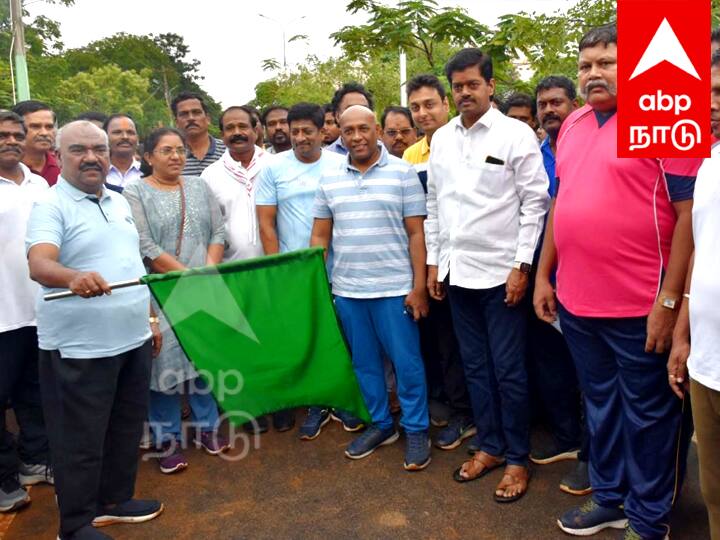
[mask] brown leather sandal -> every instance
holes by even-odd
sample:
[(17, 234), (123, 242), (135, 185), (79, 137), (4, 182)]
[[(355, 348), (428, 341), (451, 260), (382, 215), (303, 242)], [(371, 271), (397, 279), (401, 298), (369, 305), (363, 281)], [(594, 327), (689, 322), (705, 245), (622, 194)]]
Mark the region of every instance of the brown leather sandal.
[[(477, 451), (471, 459), (467, 461), (459, 468), (454, 471), (453, 475), (453, 479), (459, 483), (463, 483), (475, 480), (484, 476), (493, 470), (504, 465), (506, 460), (499, 458), (482, 451)], [(463, 468), (468, 475), (467, 477), (462, 475)]]
[[(494, 493), (494, 498), (497, 503), (509, 503), (517, 501), (524, 496), (527, 491), (531, 474), (529, 467), (517, 465), (508, 465), (505, 470), (503, 476)], [(498, 491), (506, 492), (509, 487), (519, 485), (520, 489), (515, 495), (508, 497), (502, 495), (498, 495)]]

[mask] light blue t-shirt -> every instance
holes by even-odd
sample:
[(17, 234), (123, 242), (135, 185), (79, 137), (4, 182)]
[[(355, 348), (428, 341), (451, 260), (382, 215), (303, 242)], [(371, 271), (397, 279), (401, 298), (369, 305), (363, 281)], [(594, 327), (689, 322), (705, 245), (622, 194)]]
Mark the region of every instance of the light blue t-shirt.
[(274, 162), (264, 167), (260, 175), (255, 198), (256, 205), (268, 205), (277, 206), (277, 230), (280, 249), (281, 253), (302, 249), (309, 247), (314, 217), (312, 212), (316, 190), (321, 177), (326, 171), (338, 169), (346, 160), (341, 155), (323, 150), (320, 159), (313, 163), (304, 163), (298, 160), (292, 149), (279, 154)]
[(313, 210), (314, 218), (333, 218), (332, 246), (334, 257), (332, 272), (332, 294), (352, 298), (380, 298), (406, 295), (413, 287), (413, 274), (409, 250), (409, 241), (405, 227), (405, 217), (426, 216), (426, 200), (424, 190), (412, 165), (389, 154), (380, 144), (381, 154), (379, 160), (364, 173), (350, 164), (348, 156), (340, 168), (326, 172), (320, 180)]
[[(76, 188), (60, 176), (57, 183), (49, 190), (47, 198), (33, 207), (27, 227), (26, 250), (37, 244), (51, 243), (60, 249), (58, 263), (75, 271), (97, 271), (108, 283), (139, 278), (145, 273), (139, 250), (139, 238), (128, 203), (122, 195), (105, 189), (100, 199)], [(69, 358), (100, 358), (114, 356), (138, 347), (151, 337), (148, 320), (149, 310), (149, 293), (145, 285), (114, 290), (111, 295), (91, 298), (74, 297), (45, 302), (41, 296), (61, 289), (41, 287), (36, 305), (39, 348), (45, 350), (59, 350), (61, 356)]]

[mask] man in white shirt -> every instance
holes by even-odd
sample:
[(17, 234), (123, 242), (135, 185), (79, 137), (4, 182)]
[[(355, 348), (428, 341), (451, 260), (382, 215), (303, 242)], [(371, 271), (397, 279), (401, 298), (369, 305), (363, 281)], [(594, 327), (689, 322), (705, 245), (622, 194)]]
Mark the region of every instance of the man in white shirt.
[[(201, 175), (217, 199), (224, 217), (226, 245), (224, 260), (231, 261), (263, 256), (264, 252), (259, 235), (259, 228), (255, 203), (256, 190), (260, 180), (260, 174), (264, 167), (274, 162), (275, 156), (255, 144), (257, 137), (256, 133), (257, 121), (251, 108), (247, 106), (232, 106), (225, 110), (220, 117), (219, 122), (222, 138), (226, 148), (220, 159), (208, 166)], [(273, 414), (273, 426), (278, 431), (289, 431), (294, 425), (295, 420), (293, 411), (280, 411)], [(259, 433), (267, 431), (267, 419), (261, 416), (256, 422), (246, 424), (245, 428)]]
[(140, 162), (135, 159), (138, 145), (138, 136), (134, 121), (128, 116), (124, 114), (113, 114), (104, 122), (103, 129), (108, 134), (110, 153), (110, 165), (106, 180), (107, 184), (118, 187), (120, 192), (131, 180), (138, 179), (142, 176), (140, 169)]
[[(692, 216), (695, 250), (689, 266), (685, 289), (689, 301), (683, 301), (673, 335), (673, 346), (668, 362), (668, 376), (670, 385), (681, 400), (689, 383), (693, 417), (697, 439), (701, 489), (707, 507), (712, 540), (720, 539), (720, 463), (717, 458), (717, 451), (720, 446), (720, 312), (717, 308), (720, 297), (720, 282), (717, 277), (720, 260), (720, 185), (717, 178), (720, 173), (720, 145), (716, 144), (712, 149), (710, 158), (704, 160), (696, 179)], [(720, 53), (716, 51), (712, 56), (711, 79), (711, 123), (714, 137), (720, 140)]]
[(429, 293), (438, 301), (448, 294), (481, 447), (453, 476), (461, 483), (477, 478), (506, 463), (505, 472), (495, 491), (496, 502), (512, 502), (523, 496), (528, 485), (529, 409), (525, 353), (526, 311), (519, 307), (526, 290), (534, 252), (542, 231), (544, 217), (548, 207), (547, 178), (535, 134), (527, 125), (503, 115), (491, 106), (490, 99), (495, 89), (491, 58), (478, 49), (470, 48), (459, 51), (445, 67), (459, 115), (434, 133), (428, 169), (428, 216), (425, 223)]
[(226, 238), (225, 261), (239, 260), (262, 256), (264, 252), (259, 237), (259, 231), (255, 206), (255, 194), (260, 172), (265, 165), (273, 160), (273, 156), (255, 144), (256, 138), (255, 128), (256, 122), (248, 106), (231, 106), (220, 115), (219, 124), (223, 140), (227, 148), (219, 160), (207, 167), (201, 175), (217, 199), (225, 220)]
[[(53, 474), (49, 464), (49, 449), (41, 405), (38, 370), (38, 347), (34, 304), (38, 289), (37, 284), (30, 280), (28, 266), (24, 251), (24, 242), (28, 218), (33, 204), (45, 195), (49, 184), (41, 177), (32, 173), (21, 161), (24, 154), (26, 131), (21, 116), (11, 112), (0, 112), (0, 295), (3, 304), (0, 310), (0, 435), (0, 512), (13, 511), (29, 503), (30, 497), (23, 486), (42, 482), (53, 483)], [(20, 430), (17, 446), (5, 426), (5, 411), (11, 404), (14, 409)]]

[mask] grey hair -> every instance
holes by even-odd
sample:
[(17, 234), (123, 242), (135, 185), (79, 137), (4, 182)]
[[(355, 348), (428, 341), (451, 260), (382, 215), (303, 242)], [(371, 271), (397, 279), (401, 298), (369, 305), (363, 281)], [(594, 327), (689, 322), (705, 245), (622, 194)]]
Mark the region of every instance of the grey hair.
[(55, 149), (59, 151), (61, 147), (61, 143), (62, 135), (65, 129), (69, 127), (80, 126), (96, 130), (100, 134), (102, 135), (105, 142), (105, 144), (109, 144), (109, 141), (107, 133), (93, 123), (89, 121), (85, 120), (76, 120), (68, 123), (59, 128), (56, 134), (55, 139)]

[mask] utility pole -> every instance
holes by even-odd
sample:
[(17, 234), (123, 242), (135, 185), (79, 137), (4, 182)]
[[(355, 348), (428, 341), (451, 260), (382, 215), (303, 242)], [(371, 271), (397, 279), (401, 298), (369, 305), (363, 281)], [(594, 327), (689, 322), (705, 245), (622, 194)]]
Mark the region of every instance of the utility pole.
[(10, 12), (13, 36), (12, 50), (14, 55), (14, 74), (16, 89), (16, 101), (21, 101), (30, 99), (30, 91), (25, 49), (24, 29), (22, 21), (22, 0), (10, 0)]
[(404, 50), (400, 49), (399, 57), (400, 79), (400, 100), (401, 106), (406, 107), (407, 105), (407, 96), (406, 89), (407, 75), (406, 58), (406, 54)]

